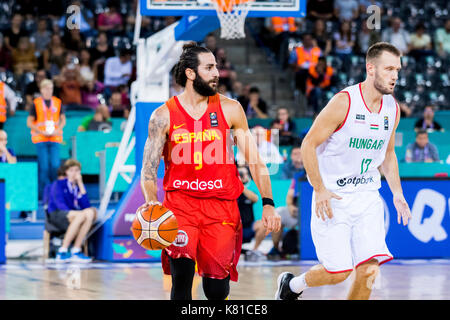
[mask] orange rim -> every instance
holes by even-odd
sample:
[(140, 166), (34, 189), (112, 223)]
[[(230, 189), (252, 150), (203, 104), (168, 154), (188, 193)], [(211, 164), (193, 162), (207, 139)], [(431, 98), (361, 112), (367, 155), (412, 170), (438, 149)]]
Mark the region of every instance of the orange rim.
[(248, 2), (250, 2), (253, 0), (211, 0), (215, 2), (216, 2), (219, 8), (220, 9), (225, 12), (230, 12), (232, 11), (234, 6), (240, 4)]

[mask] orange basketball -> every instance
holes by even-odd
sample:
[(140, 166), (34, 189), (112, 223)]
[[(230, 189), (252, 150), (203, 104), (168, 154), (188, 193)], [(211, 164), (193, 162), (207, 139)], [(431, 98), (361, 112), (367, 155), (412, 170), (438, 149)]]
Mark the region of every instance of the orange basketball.
[(150, 206), (146, 209), (138, 210), (136, 213), (135, 218), (132, 224), (131, 230), (135, 239), (143, 248), (151, 250), (157, 250), (162, 249), (172, 244), (177, 235), (178, 229), (178, 223), (172, 211), (160, 205), (157, 204)]

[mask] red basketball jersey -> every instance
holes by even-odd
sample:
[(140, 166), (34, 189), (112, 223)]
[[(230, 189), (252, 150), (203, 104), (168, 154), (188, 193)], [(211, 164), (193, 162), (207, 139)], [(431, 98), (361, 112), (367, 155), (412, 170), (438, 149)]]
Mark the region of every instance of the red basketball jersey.
[(190, 196), (202, 198), (216, 198), (230, 200), (236, 200), (243, 191), (243, 185), (240, 179), (234, 159), (233, 142), (230, 129), (223, 114), (220, 102), (220, 98), (218, 94), (209, 97), (207, 109), (200, 119), (196, 120), (190, 116), (180, 103), (176, 95), (165, 102), (170, 112), (170, 124), (169, 137), (164, 148), (165, 174), (163, 182), (165, 191), (178, 191), (185, 192)]

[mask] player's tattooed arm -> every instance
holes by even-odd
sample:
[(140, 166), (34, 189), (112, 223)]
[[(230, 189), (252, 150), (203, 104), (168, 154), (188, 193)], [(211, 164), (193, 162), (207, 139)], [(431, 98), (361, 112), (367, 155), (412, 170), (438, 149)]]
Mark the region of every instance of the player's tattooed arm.
[(154, 111), (150, 119), (148, 129), (148, 137), (144, 146), (143, 159), (143, 163), (141, 173), (141, 188), (145, 198), (146, 202), (151, 201), (156, 201), (157, 187), (157, 172), (169, 129), (169, 113), (166, 106), (164, 105)]

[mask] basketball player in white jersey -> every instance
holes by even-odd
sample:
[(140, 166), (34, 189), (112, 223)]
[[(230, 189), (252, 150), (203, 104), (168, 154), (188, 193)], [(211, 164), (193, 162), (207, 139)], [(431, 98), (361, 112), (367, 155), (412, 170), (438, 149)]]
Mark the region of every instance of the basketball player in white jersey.
[(379, 271), (379, 265), (394, 258), (385, 244), (384, 212), (383, 203), (378, 191), (381, 186), (380, 170), (384, 175), (393, 194), (393, 202), (398, 214), (398, 223), (402, 221), (405, 226), (411, 217), (410, 209), (404, 198), (400, 180), (397, 159), (394, 147), (395, 132), (400, 118), (399, 106), (392, 95), (401, 65), (399, 49), (388, 43), (380, 42), (371, 46), (366, 55), (366, 66), (367, 76), (364, 82), (348, 87), (335, 95), (320, 113), (302, 143), (302, 154), (308, 179), (313, 188), (311, 231), (318, 259), (320, 263), (296, 278), (292, 273), (284, 272), (278, 278), (278, 288), (275, 299), (296, 300), (306, 288), (340, 283), (346, 279), (354, 269), (355, 276), (347, 299), (369, 299), (373, 282)]

